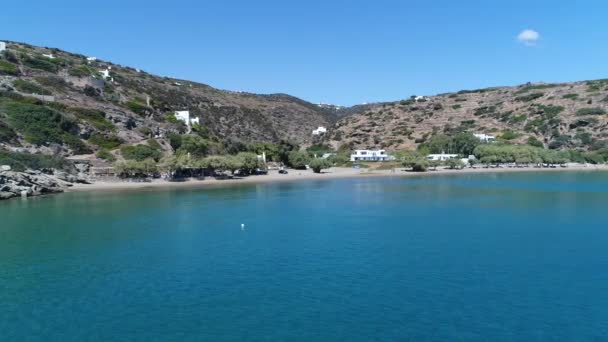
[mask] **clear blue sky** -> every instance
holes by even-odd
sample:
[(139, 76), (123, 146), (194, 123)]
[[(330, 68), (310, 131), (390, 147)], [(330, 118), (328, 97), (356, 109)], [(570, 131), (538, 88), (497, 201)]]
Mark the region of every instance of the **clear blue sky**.
[[(96, 1), (68, 0), (42, 1), (12, 0), (3, 5), (0, 14), (0, 38), (68, 50), (143, 69), (152, 73), (202, 82), (218, 88), (263, 93), (283, 92), (311, 101), (350, 105), (358, 103), (400, 99), (415, 94), (429, 94), (498, 85), (513, 85), (531, 81), (567, 81), (608, 77), (608, 1), (380, 1), (263, 1), (112, 0)], [(539, 40), (523, 42), (516, 38), (525, 29), (535, 30), (540, 36)]]

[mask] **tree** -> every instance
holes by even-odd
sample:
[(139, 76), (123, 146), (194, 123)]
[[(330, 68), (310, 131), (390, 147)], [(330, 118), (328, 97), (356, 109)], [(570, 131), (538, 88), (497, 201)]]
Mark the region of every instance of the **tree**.
[(304, 169), (308, 164), (310, 161), (310, 157), (308, 153), (304, 151), (292, 151), (289, 153), (289, 157), (288, 159), (289, 163), (293, 168), (298, 169)]
[(472, 134), (466, 132), (462, 132), (453, 137), (451, 144), (451, 152), (459, 154), (466, 156), (473, 154), (474, 149), (480, 144), (480, 140)]
[(426, 158), (421, 155), (417, 153), (408, 151), (402, 158), (402, 163), (405, 167), (409, 167), (415, 172), (423, 172), (428, 170), (430, 163)]
[(451, 169), (460, 169), (464, 167), (464, 164), (460, 159), (456, 158), (451, 158), (446, 161), (446, 165)]
[(322, 169), (326, 169), (331, 167), (332, 163), (328, 160), (323, 158), (315, 158), (310, 161), (309, 166), (312, 168), (314, 173), (320, 173)]
[(158, 169), (156, 163), (153, 159), (147, 159), (142, 161), (130, 160), (119, 162), (114, 165), (114, 169), (117, 176), (121, 178), (144, 177), (154, 176), (158, 173)]
[(254, 172), (256, 168), (260, 167), (260, 163), (259, 163), (257, 155), (255, 153), (247, 152), (241, 152), (236, 155), (236, 158), (240, 164), (240, 168), (242, 168), (246, 173), (250, 174)]
[(178, 152), (179, 154), (189, 153), (195, 157), (202, 157), (206, 156), (209, 148), (209, 144), (207, 140), (204, 139), (197, 135), (182, 135), (181, 138), (181, 143)]

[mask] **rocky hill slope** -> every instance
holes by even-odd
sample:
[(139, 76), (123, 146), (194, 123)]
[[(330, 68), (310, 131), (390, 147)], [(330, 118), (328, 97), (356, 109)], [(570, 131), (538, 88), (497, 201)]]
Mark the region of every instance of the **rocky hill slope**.
[(327, 109), (285, 94), (261, 95), (219, 90), (203, 84), (152, 75), (143, 71), (55, 49), (36, 47), (20, 43), (8, 42), (6, 51), (0, 52), (0, 149), (67, 156), (89, 154), (103, 150), (112, 151), (120, 146), (137, 145), (155, 136), (164, 149), (170, 150), (166, 137), (171, 133), (183, 133), (187, 128), (174, 117), (173, 112), (189, 110), (191, 117), (200, 119), (199, 135), (212, 142), (244, 144), (248, 143), (289, 141), (299, 144), (306, 144), (312, 139), (311, 131), (319, 126), (329, 126), (336, 116), (334, 109)]
[(461, 132), (486, 133), (514, 143), (531, 143), (555, 149), (564, 148), (597, 149), (608, 145), (608, 80), (601, 80), (556, 84), (535, 83), (512, 87), (499, 87), (444, 94), (416, 99), (412, 98), (398, 102), (380, 103), (344, 109), (349, 115), (339, 120), (326, 135), (325, 142), (335, 147), (344, 146), (355, 148), (384, 148), (392, 150), (415, 147), (437, 134), (451, 135)]

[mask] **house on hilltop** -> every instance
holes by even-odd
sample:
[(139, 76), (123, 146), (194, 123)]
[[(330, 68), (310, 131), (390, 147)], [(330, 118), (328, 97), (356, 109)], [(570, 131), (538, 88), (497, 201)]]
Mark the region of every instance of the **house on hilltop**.
[(320, 126), (318, 128), (312, 131), (313, 136), (314, 135), (318, 135), (325, 134), (327, 131), (326, 127)]
[(1, 41), (0, 42), (0, 52), (2, 52), (6, 50), (6, 43)]

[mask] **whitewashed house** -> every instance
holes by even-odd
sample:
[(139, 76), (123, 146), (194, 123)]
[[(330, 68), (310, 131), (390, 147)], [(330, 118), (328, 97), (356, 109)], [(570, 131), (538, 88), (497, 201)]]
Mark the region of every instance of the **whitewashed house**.
[(453, 159), (458, 157), (458, 154), (446, 154), (443, 152), (440, 154), (430, 154), (427, 156), (427, 160), (434, 161), (447, 161), (445, 160)]
[(95, 57), (87, 57), (86, 59), (89, 64), (92, 62), (98, 61), (97, 60), (97, 58)]
[(325, 127), (319, 126), (318, 128), (312, 131), (313, 136), (314, 135), (319, 135), (324, 134), (328, 131), (327, 130)]
[(414, 101), (418, 102), (421, 101), (426, 101), (427, 99), (427, 97), (425, 96), (415, 96), (414, 99)]
[(52, 54), (43, 54), (42, 56), (47, 58), (50, 59), (55, 59), (56, 57)]
[(5, 51), (6, 49), (6, 43), (1, 41), (0, 42), (0, 52)]
[(191, 119), (189, 111), (175, 111), (174, 114), (177, 120), (179, 120), (185, 123), (189, 128), (194, 124), (200, 124), (200, 118), (196, 117), (197, 118), (193, 117)]
[(492, 142), (496, 140), (496, 137), (491, 135), (487, 135), (482, 133), (477, 133), (473, 135), (481, 141), (487, 143)]
[(356, 150), (351, 154), (350, 161), (388, 161), (393, 160), (396, 158), (387, 154), (385, 150)]

